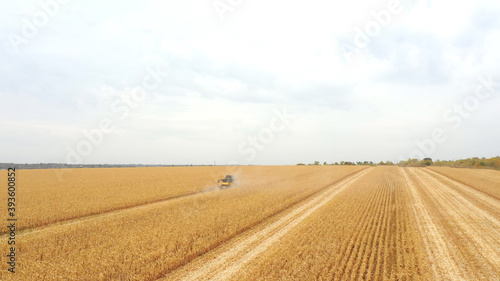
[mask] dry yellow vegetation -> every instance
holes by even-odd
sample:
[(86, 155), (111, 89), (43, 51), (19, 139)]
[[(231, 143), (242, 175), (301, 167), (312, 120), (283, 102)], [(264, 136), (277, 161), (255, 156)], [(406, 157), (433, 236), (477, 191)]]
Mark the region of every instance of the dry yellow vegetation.
[[(202, 191), (216, 187), (217, 179), (224, 176), (227, 171), (226, 167), (216, 166), (218, 167), (172, 167), (150, 168), (118, 168), (74, 169), (66, 171), (61, 181), (58, 176), (59, 170), (18, 170), (17, 184), (18, 188), (17, 197), (21, 205), (22, 219), (19, 229), (25, 229), (78, 218), (163, 200), (174, 197)], [(283, 177), (287, 176), (288, 171), (277, 167), (274, 171), (274, 177)], [(244, 167), (249, 174), (259, 174), (260, 167)], [(0, 193), (0, 202), (6, 202), (7, 193)], [(0, 177), (6, 179), (6, 171), (0, 171)], [(272, 179), (266, 177), (272, 175), (267, 175), (262, 180), (267, 181)], [(1, 229), (0, 233), (5, 233), (7, 229)]]
[[(218, 170), (207, 167), (178, 167), (174, 168), (114, 168), (92, 169), (73, 169), (67, 171), (61, 181), (57, 176), (58, 170), (18, 170), (17, 184), (18, 188), (17, 198), (22, 204), (22, 216), (21, 229), (30, 228), (63, 220), (67, 220), (146, 203), (194, 192), (202, 190), (214, 182), (215, 174), (223, 174), (223, 167), (218, 167)], [(0, 193), (0, 203), (5, 200), (6, 194)]]
[(497, 170), (483, 169), (451, 168), (449, 167), (427, 167), (431, 170), (446, 176), (454, 180), (458, 181), (462, 183), (470, 186), (476, 189), (486, 193), (500, 200), (500, 171)]
[(413, 213), (410, 207), (412, 203), (411, 196), (397, 167), (378, 167), (363, 177), (305, 220), (278, 243), (276, 243), (262, 255), (245, 266), (243, 270), (229, 280), (396, 280), (425, 279), (427, 270), (422, 262), (424, 253)]
[[(238, 175), (240, 186), (221, 191), (213, 191), (121, 210), (63, 224), (58, 224), (18, 234), (19, 267), (14, 280), (154, 280), (224, 242), (335, 182), (364, 168), (362, 167), (335, 167), (285, 166), (269, 167), (242, 167)], [(84, 170), (94, 177), (92, 181), (99, 187), (93, 186), (88, 190), (101, 190), (100, 196), (91, 195), (79, 197), (81, 201), (93, 204), (93, 200), (104, 202), (110, 199), (100, 198), (105, 194), (113, 195), (118, 189), (129, 193), (116, 202), (140, 202), (134, 197), (153, 189), (148, 201), (160, 194), (173, 195), (167, 192), (161, 193), (163, 185), (155, 179), (168, 185), (177, 182), (179, 186), (187, 181), (184, 188), (196, 190), (206, 187), (212, 171), (207, 167), (203, 174), (196, 168), (179, 169), (175, 168), (147, 168), (138, 174), (150, 174), (137, 181), (128, 175), (132, 172), (127, 169), (117, 169), (111, 174), (109, 168), (104, 171)], [(50, 204), (54, 198), (50, 196), (33, 201), (35, 209), (56, 211), (56, 207), (37, 206)], [(114, 183), (121, 187), (110, 186), (113, 192), (105, 191), (106, 185), (100, 183), (111, 177), (116, 177)], [(67, 195), (59, 194), (60, 200), (78, 201), (77, 193)], [(80, 176), (81, 194), (85, 194), (86, 176)], [(12, 276), (4, 271), (0, 273), (1, 280), (11, 280)], [(83, 203), (75, 206), (77, 215), (86, 210)], [(22, 170), (18, 176), (20, 183), (27, 172)], [(41, 178), (51, 170), (37, 171)], [(105, 204), (101, 203), (93, 209), (102, 209)], [(0, 263), (5, 264), (5, 257), (1, 256)], [(0, 242), (6, 246), (5, 235)], [(26, 210), (18, 215), (24, 218)], [(180, 186), (177, 194), (183, 194)], [(19, 208), (25, 210), (24, 202)], [(95, 178), (98, 173), (102, 180)], [(169, 174), (169, 169), (176, 171)], [(65, 203), (66, 208), (73, 208)], [(195, 184), (199, 181), (201, 187)], [(220, 177), (224, 172), (215, 176)], [(200, 176), (203, 180), (195, 179)]]
[(426, 169), (402, 169), (409, 190), (412, 194), (413, 207), (425, 251), (426, 261), (430, 268), (431, 276), (430, 280), (500, 280), (500, 226), (500, 201), (486, 194), (471, 187), (441, 176)]
[(234, 238), (206, 254), (169, 273), (162, 280), (308, 280), (499, 280), (500, 274), (500, 201), (473, 188), (422, 168), (377, 167), (371, 168), (346, 178), (298, 205), (288, 212), (283, 212)]
[[(489, 183), (495, 187), (500, 181), (495, 174), (486, 173), (482, 170), (447, 170), (450, 175), (427, 168), (404, 168), (389, 166), (370, 168), (355, 166), (245, 166), (231, 172), (237, 176), (239, 184), (226, 190), (215, 189), (216, 180), (229, 172), (223, 167), (112, 169), (83, 169), (71, 179), (54, 187), (45, 182), (43, 191), (26, 184), (28, 178), (36, 184), (36, 176), (43, 178), (52, 170), (20, 171), (17, 175), (19, 196), (18, 215), (21, 225), (27, 213), (39, 219), (44, 217), (33, 210), (48, 210), (55, 213), (47, 225), (19, 232), (17, 236), (17, 272), (14, 276), (6, 271), (6, 255), (0, 255), (0, 280), (209, 280), (213, 278), (235, 280), (500, 280), (500, 200), (487, 193)], [(110, 196), (122, 190), (122, 202), (114, 209), (104, 209), (105, 201), (113, 199), (89, 194), (99, 189)], [(62, 205), (76, 218), (67, 221), (56, 213)], [(102, 182), (113, 183), (107, 186), (84, 188), (90, 182), (98, 182), (102, 176)], [(141, 177), (143, 189), (130, 175), (135, 172), (149, 176)], [(56, 197), (69, 202), (58, 204), (52, 201), (53, 192), (63, 190)], [(7, 243), (5, 234), (0, 237), (1, 252), (6, 252)], [(149, 189), (151, 194), (136, 198), (135, 194)], [(88, 215), (89, 210), (99, 210), (93, 216)], [(163, 183), (173, 188), (163, 191)], [(26, 208), (26, 201), (36, 205)], [(78, 182), (83, 186), (71, 190)], [(175, 180), (167, 180), (164, 174)]]

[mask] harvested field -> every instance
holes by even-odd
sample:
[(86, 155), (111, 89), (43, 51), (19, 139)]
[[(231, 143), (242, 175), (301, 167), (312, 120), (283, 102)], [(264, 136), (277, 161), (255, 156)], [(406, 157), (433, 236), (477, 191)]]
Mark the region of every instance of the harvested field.
[[(54, 214), (52, 220), (18, 233), (18, 272), (14, 277), (5, 270), (0, 271), (0, 280), (336, 280), (500, 280), (500, 200), (490, 194), (497, 192), (494, 187), (485, 192), (483, 187), (470, 180), (478, 177), (471, 169), (466, 182), (458, 176), (424, 168), (337, 166), (255, 166), (241, 167), (236, 172), (240, 184), (224, 190), (214, 189), (214, 183), (225, 174), (224, 167), (140, 169), (142, 174), (159, 173), (182, 177), (190, 174), (189, 170), (202, 179), (190, 179), (184, 190), (182, 180), (164, 181), (175, 187), (161, 192), (156, 180), (143, 181), (144, 186), (156, 186), (147, 199), (132, 196), (138, 190), (135, 182), (127, 188), (127, 181), (118, 186), (119, 178), (127, 179), (130, 169), (81, 170), (80, 179), (86, 178), (85, 174), (115, 179), (107, 194), (130, 189), (125, 205), (111, 209), (104, 208), (105, 197), (100, 204), (86, 209), (85, 200), (97, 200), (95, 195), (81, 196), (82, 204), (75, 204), (74, 219)], [(20, 219), (35, 210), (58, 210), (55, 206), (46, 207), (37, 205), (51, 200), (40, 198), (27, 200), (18, 206)], [(26, 188), (18, 198), (36, 198), (27, 192), (39, 189), (19, 184), (19, 191)], [(69, 191), (63, 199), (73, 203), (78, 193)], [(19, 183), (27, 182), (23, 177), (29, 171), (18, 172)], [(497, 182), (494, 174), (487, 179), (495, 186)], [(0, 241), (5, 248), (7, 236), (2, 234)], [(45, 185), (45, 194), (50, 194), (52, 187)], [(51, 171), (40, 169), (38, 176)], [(25, 202), (35, 204), (25, 210)], [(6, 264), (6, 257), (2, 255), (0, 263)], [(89, 217), (89, 209), (98, 212)]]
[(498, 280), (500, 276), (500, 227), (500, 203), (498, 199), (486, 196), (481, 192), (463, 185), (460, 190), (456, 185), (449, 185), (442, 182), (432, 173), (423, 169), (409, 169), (406, 173), (410, 175), (410, 187), (413, 191), (415, 200), (422, 203), (415, 216), (421, 215), (420, 222), (424, 227), (421, 233), (428, 242), (426, 252), (429, 257), (427, 263), (431, 265), (434, 279), (467, 280)]
[(465, 184), (478, 190), (488, 194), (496, 198), (496, 199), (500, 199), (500, 171), (487, 169), (472, 169), (460, 168), (438, 167), (428, 167), (428, 169), (448, 177), (463, 184)]

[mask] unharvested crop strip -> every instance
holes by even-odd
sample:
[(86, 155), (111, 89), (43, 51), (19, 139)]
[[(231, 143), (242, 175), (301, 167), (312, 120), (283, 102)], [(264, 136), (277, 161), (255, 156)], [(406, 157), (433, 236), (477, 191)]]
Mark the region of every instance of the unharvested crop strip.
[[(216, 167), (198, 168), (180, 168), (181, 177), (177, 177), (176, 172), (177, 168), (167, 168), (157, 169), (153, 168), (123, 169), (82, 169), (63, 182), (57, 182), (53, 185), (49, 185), (49, 179), (56, 174), (49, 170), (43, 171), (37, 170), (26, 171), (22, 179), (24, 188), (20, 194), (23, 208), (23, 219), (17, 230), (35, 231), (46, 226), (66, 223), (89, 217), (94, 217), (127, 209), (207, 192), (215, 190), (214, 172), (221, 169)], [(281, 166), (272, 178), (264, 177), (257, 182), (271, 184), (289, 176), (284, 172)], [(295, 178), (310, 173), (311, 169), (300, 169), (300, 167), (292, 167), (299, 173), (294, 173)], [(200, 174), (185, 180), (178, 180), (185, 177), (187, 171)], [(250, 167), (245, 167), (245, 173), (250, 173), (258, 168)], [(5, 229), (0, 229), (0, 237), (6, 233)], [(212, 187), (203, 189), (208, 186), (209, 182), (212, 183)], [(207, 175), (212, 171), (212, 176), (207, 179)]]
[[(19, 235), (37, 232), (40, 231), (62, 226), (81, 222), (86, 220), (93, 219), (100, 217), (108, 216), (125, 211), (132, 210), (153, 205), (160, 204), (174, 200), (188, 197), (208, 192), (214, 191), (216, 189), (208, 190), (180, 195), (146, 202), (137, 204), (130, 206), (125, 206), (102, 212), (98, 212), (83, 216), (55, 221), (48, 224), (41, 225), (31, 228), (19, 230), (18, 233)], [(4, 238), (6, 235), (5, 233), (0, 235), (0, 239)]]
[[(169, 197), (165, 198), (158, 199), (136, 204), (119, 207), (107, 211), (97, 212), (91, 213), (87, 215), (74, 217), (72, 218), (53, 221), (53, 222), (46, 224), (39, 225), (35, 227), (24, 229), (19, 230), (18, 233), (20, 235), (29, 233), (33, 233), (44, 230), (50, 229), (54, 227), (58, 227), (72, 224), (82, 222), (88, 220), (106, 216), (110, 216), (116, 214), (127, 211), (131, 211), (137, 209), (145, 207), (153, 206), (156, 204), (161, 204), (169, 202), (176, 200), (190, 197), (202, 194), (206, 194), (215, 191), (220, 190), (216, 187), (211, 188), (203, 190)], [(8, 235), (5, 233), (0, 234), (0, 240)], [(280, 180), (278, 179), (269, 182), (272, 183)]]

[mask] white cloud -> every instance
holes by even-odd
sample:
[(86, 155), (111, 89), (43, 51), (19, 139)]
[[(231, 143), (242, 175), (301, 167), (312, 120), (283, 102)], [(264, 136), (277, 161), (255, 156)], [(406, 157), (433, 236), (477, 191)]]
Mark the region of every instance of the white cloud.
[[(274, 110), (287, 106), (295, 111), (297, 118), (256, 157), (253, 164), (289, 163), (319, 160), (331, 162), (343, 160), (395, 160), (396, 154), (408, 154), (413, 148), (415, 140), (427, 137), (434, 128), (448, 125), (442, 118), (443, 112), (474, 91), (480, 77), (492, 73), (495, 81), (500, 80), (498, 72), (500, 39), (500, 4), (493, 1), (459, 3), (451, 1), (402, 1), (404, 12), (391, 16), (391, 22), (347, 63), (340, 47), (340, 42), (352, 42), (358, 28), (363, 29), (375, 19), (372, 13), (387, 9), (390, 1), (354, 1), (339, 3), (320, 0), (305, 2), (275, 1), (244, 1), (221, 20), (210, 2), (189, 1), (171, 2), (153, 0), (142, 2), (70, 2), (15, 53), (7, 39), (8, 34), (21, 32), (24, 18), (29, 18), (40, 8), (36, 1), (16, 2), (0, 11), (0, 31), (4, 44), (0, 45), (1, 78), (0, 97), (8, 106), (0, 112), (1, 126), (9, 137), (0, 137), (0, 146), (11, 148), (1, 151), (1, 161), (46, 162), (65, 162), (65, 147), (82, 139), (81, 130), (92, 130), (102, 118), (114, 118), (117, 129), (84, 161), (104, 163), (211, 163), (243, 158), (237, 152), (238, 144), (268, 126)], [(461, 131), (488, 136), (483, 145), (475, 145), (482, 140), (463, 138), (455, 132), (449, 132), (449, 142), (469, 156), (492, 156), (497, 153), (490, 144), (491, 140), (499, 140), (500, 135), (493, 130), (498, 114), (494, 107), (483, 106), (467, 120), (467, 124), (482, 122), (482, 126), (463, 125)], [(112, 103), (141, 83), (148, 66), (161, 63), (169, 76), (123, 121), (110, 108)], [(453, 150), (442, 147), (435, 152), (442, 158), (454, 158)], [(41, 148), (25, 152), (30, 139), (39, 139)]]

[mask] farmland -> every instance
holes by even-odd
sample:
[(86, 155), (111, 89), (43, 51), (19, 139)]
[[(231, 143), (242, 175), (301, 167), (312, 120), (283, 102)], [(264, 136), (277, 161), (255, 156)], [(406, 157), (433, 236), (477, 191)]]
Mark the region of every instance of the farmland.
[(439, 173), (463, 184), (468, 185), (478, 190), (486, 193), (500, 200), (500, 174), (497, 170), (475, 169), (457, 169), (445, 167), (429, 167), (429, 169), (435, 172)]
[[(22, 229), (30, 228), (50, 224), (55, 222), (73, 219), (163, 200), (174, 197), (202, 191), (213, 185), (216, 176), (224, 172), (224, 167), (212, 169), (201, 167), (190, 168), (184, 167), (168, 169), (162, 168), (153, 168), (143, 169), (139, 168), (79, 169), (68, 170), (63, 174), (58, 170), (20, 170), (19, 175), (19, 185), (23, 186), (18, 195), (23, 202), (23, 220)], [(3, 203), (7, 194), (1, 193), (0, 198)]]
[[(75, 169), (60, 181), (53, 170), (21, 170), (18, 174), (19, 204), (18, 271), (14, 277), (2, 267), (0, 280), (208, 280), (212, 279), (251, 280), (498, 280), (500, 275), (500, 201), (497, 196), (500, 179), (500, 172), (439, 168), (404, 168), (393, 166), (367, 167), (353, 166), (249, 166), (231, 170), (237, 177), (239, 184), (223, 191), (216, 188), (217, 180), (227, 173), (226, 167)], [(6, 247), (6, 234), (0, 240), (2, 247)], [(2, 255), (0, 263), (6, 264), (6, 256)]]

